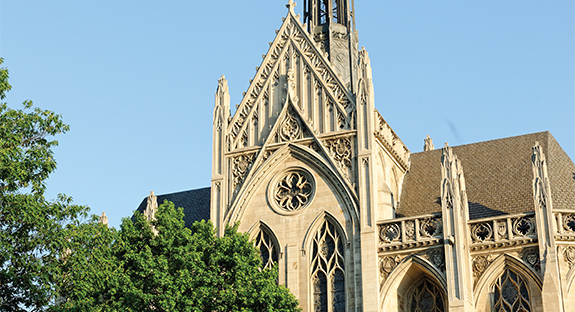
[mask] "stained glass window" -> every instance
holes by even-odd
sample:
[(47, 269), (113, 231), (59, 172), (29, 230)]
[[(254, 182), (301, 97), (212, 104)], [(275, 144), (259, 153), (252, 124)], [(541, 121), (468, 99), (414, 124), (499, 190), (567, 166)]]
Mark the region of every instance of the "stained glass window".
[(493, 286), (493, 307), (492, 311), (499, 312), (507, 311), (508, 312), (528, 312), (532, 310), (530, 304), (530, 296), (527, 281), (520, 275), (508, 268), (496, 281)]
[(417, 286), (413, 287), (410, 293), (408, 298), (409, 308), (407, 311), (414, 312), (441, 312), (445, 311), (445, 300), (443, 291), (439, 288), (427, 278), (423, 278)]
[(312, 273), (313, 297), (314, 311), (319, 312), (324, 312), (345, 311), (346, 304), (345, 291), (345, 284), (344, 245), (343, 238), (334, 225), (329, 220), (324, 220), (314, 237), (312, 245), (312, 259), (311, 263)]

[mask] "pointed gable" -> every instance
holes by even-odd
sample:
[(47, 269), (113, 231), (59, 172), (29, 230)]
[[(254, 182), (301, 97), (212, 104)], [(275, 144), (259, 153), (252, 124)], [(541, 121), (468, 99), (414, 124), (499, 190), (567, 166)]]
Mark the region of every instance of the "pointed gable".
[[(287, 92), (288, 79), (295, 79), (293, 99), (303, 112), (305, 118), (318, 133), (324, 133), (353, 128), (355, 105), (353, 97), (344, 85), (340, 76), (336, 75), (328, 60), (315, 43), (291, 8), (290, 9), (270, 48), (250, 85), (229, 125), (229, 150), (252, 146), (259, 146), (265, 142), (268, 135), (285, 103)], [(289, 77), (290, 70), (293, 77)]]

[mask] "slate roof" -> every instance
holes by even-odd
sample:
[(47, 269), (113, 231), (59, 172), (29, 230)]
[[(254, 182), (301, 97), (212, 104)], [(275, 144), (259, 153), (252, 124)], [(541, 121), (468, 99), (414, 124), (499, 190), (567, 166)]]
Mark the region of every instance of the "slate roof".
[[(461, 161), (465, 178), (470, 214), (470, 219), (475, 219), (500, 215), (528, 212), (534, 210), (532, 183), (533, 176), (531, 163), (532, 147), (539, 141), (547, 161), (553, 209), (566, 209), (575, 210), (575, 165), (549, 132), (536, 133), (453, 147), (453, 152)], [(441, 180), (441, 163), (442, 149), (412, 154), (410, 168), (404, 179), (400, 201), (396, 214), (407, 217), (437, 212), (441, 212), (440, 190)]]
[[(210, 220), (210, 198), (211, 190), (210, 186), (205, 188), (197, 189), (173, 193), (161, 195), (157, 196), (158, 205), (161, 205), (165, 200), (173, 202), (176, 207), (182, 207), (184, 210), (184, 219), (186, 227), (191, 227), (195, 221), (206, 220)], [(142, 213), (143, 213), (147, 205), (147, 197), (142, 200), (142, 201), (137, 210)]]

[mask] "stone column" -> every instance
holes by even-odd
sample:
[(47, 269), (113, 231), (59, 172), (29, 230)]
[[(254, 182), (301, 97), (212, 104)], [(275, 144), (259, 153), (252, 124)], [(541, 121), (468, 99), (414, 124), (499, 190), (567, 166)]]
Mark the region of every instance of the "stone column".
[(539, 247), (539, 253), (541, 270), (543, 277), (542, 298), (544, 310), (561, 312), (565, 311), (562, 293), (561, 280), (559, 272), (557, 249), (554, 233), (556, 232), (556, 225), (554, 221), (553, 209), (545, 156), (538, 141), (532, 149), (533, 189), (536, 221)]
[(377, 228), (374, 209), (377, 205), (376, 193), (377, 189), (374, 182), (374, 169), (373, 146), (375, 142), (373, 127), (374, 117), (373, 87), (371, 80), (371, 68), (369, 58), (366, 51), (362, 50), (360, 54), (358, 90), (356, 94), (357, 134), (357, 147), (358, 151), (357, 164), (357, 177), (359, 194), (360, 228), (361, 263), (361, 300), (356, 297), (356, 307), (361, 311), (377, 311), (379, 304), (377, 253)]
[(227, 132), (227, 126), (230, 113), (230, 99), (227, 81), (223, 75), (218, 81), (218, 85), (215, 96), (215, 104), (213, 118), (213, 144), (212, 167), (211, 197), (210, 210), (210, 218), (212, 222), (218, 229), (220, 236), (223, 232), (224, 227), (222, 223), (224, 216), (226, 204), (226, 183), (224, 177), (226, 177), (227, 167), (225, 159)]
[(446, 270), (447, 290), (448, 304), (450, 312), (467, 312), (474, 311), (473, 298), (473, 282), (471, 274), (471, 269), (469, 247), (469, 233), (467, 223), (469, 219), (468, 203), (466, 193), (465, 181), (461, 164), (457, 157), (453, 153), (451, 148), (447, 146), (443, 148), (443, 155), (441, 160), (442, 178), (441, 191), (442, 213)]

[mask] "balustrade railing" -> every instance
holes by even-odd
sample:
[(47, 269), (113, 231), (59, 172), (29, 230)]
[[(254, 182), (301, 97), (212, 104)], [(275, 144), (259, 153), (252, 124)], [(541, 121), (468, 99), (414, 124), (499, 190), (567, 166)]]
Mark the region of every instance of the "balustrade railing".
[(441, 213), (432, 214), (414, 217), (400, 218), (383, 221), (378, 223), (379, 237), (379, 244), (383, 245), (387, 248), (393, 246), (402, 246), (406, 248), (429, 244), (442, 241), (443, 237), (443, 230)]
[(537, 239), (537, 232), (534, 212), (514, 215), (507, 215), (477, 220), (473, 220), (468, 222), (470, 237), (471, 235), (471, 244), (488, 244), (518, 240), (533, 239)]
[(556, 228), (559, 239), (564, 239), (575, 240), (575, 211), (571, 210), (553, 210), (557, 226)]

